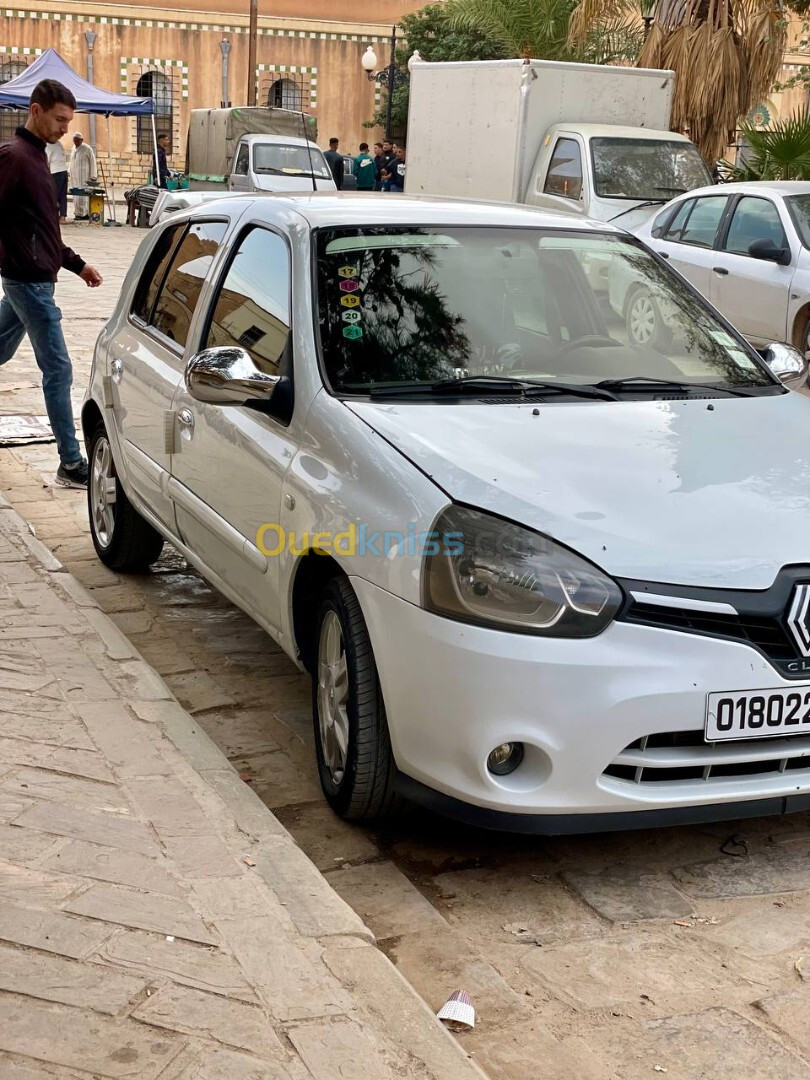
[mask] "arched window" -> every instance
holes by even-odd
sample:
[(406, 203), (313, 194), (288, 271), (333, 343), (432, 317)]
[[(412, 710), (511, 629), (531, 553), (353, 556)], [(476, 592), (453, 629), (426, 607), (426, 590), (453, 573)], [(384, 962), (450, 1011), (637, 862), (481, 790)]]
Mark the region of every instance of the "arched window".
[(300, 86), (292, 80), (287, 78), (281, 78), (272, 83), (269, 90), (267, 106), (302, 111), (302, 95)]
[[(138, 80), (136, 93), (138, 97), (153, 97), (155, 101), (155, 113), (154, 117), (157, 136), (164, 135), (168, 136), (167, 155), (172, 153), (173, 106), (172, 81), (166, 74), (154, 69), (144, 73)], [(137, 121), (137, 146), (139, 154), (150, 155), (154, 153), (152, 126), (152, 120), (150, 116), (138, 116)]]
[[(0, 141), (7, 141), (13, 136), (17, 127), (24, 123), (27, 116), (27, 110), (2, 108), (0, 112)], [(0, 63), (0, 84), (6, 83), (24, 72), (28, 66), (25, 61), (8, 60)]]

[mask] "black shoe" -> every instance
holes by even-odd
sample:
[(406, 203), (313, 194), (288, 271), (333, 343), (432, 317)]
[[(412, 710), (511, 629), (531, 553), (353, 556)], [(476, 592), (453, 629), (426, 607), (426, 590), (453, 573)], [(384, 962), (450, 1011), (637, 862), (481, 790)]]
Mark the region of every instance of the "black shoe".
[(59, 485), (70, 488), (86, 489), (88, 481), (88, 467), (87, 463), (83, 458), (77, 463), (70, 466), (63, 464), (59, 465), (56, 475), (56, 481)]

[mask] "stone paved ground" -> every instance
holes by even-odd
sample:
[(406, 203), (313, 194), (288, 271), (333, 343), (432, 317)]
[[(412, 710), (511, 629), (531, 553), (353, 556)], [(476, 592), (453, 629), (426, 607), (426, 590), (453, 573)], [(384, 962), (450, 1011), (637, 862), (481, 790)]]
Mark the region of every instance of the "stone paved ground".
[[(351, 829), (331, 816), (320, 797), (313, 765), (307, 682), (250, 621), (214, 593), (169, 550), (150, 574), (123, 579), (106, 571), (93, 556), (82, 497), (48, 486), (56, 464), (52, 446), (0, 451), (0, 487), (166, 682), (375, 935), (380, 945), (434, 1010), (457, 985), (467, 986), (478, 1009), (477, 1027), (457, 1039), (494, 1080), (641, 1080), (664, 1071), (675, 1080), (707, 1080), (731, 1075), (746, 1080), (787, 1080), (807, 1076), (810, 1059), (810, 815), (613, 835), (541, 840), (487, 834), (416, 813), (380, 831)], [(60, 288), (80, 384), (86, 379), (94, 334), (116, 297), (114, 288), (89, 294), (69, 278)], [(75, 245), (119, 279), (140, 236), (128, 230), (95, 232), (85, 229)], [(3, 389), (13, 383), (34, 382), (24, 354), (0, 374), (0, 411), (42, 411), (38, 388)]]

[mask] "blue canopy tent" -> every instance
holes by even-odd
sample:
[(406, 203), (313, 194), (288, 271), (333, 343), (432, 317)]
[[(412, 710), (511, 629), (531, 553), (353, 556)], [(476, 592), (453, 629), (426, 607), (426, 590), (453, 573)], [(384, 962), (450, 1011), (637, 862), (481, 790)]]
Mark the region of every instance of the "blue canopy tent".
[(155, 157), (157, 161), (157, 143), (154, 119), (155, 105), (153, 97), (136, 97), (110, 92), (95, 86), (79, 76), (55, 49), (49, 48), (28, 67), (24, 72), (0, 86), (0, 107), (27, 109), (33, 89), (42, 79), (55, 79), (67, 87), (77, 100), (77, 112), (99, 114), (107, 116), (108, 148), (112, 194), (113, 220), (115, 216), (114, 203), (114, 185), (112, 173), (112, 155), (109, 128), (109, 116), (152, 116), (152, 129)]

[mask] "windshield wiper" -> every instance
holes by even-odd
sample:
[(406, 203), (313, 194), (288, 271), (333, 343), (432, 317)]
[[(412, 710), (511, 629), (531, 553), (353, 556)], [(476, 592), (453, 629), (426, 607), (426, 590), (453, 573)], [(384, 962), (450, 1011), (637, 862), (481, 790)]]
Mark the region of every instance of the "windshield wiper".
[(503, 376), (479, 375), (440, 380), (432, 383), (402, 383), (390, 386), (374, 386), (358, 390), (373, 396), (407, 396), (416, 394), (437, 395), (486, 394), (527, 397), (540, 396), (550, 391), (593, 399), (617, 401), (608, 388), (552, 381), (525, 380)]
[(619, 392), (625, 390), (630, 391), (637, 389), (642, 392), (659, 389), (677, 389), (683, 391), (708, 391), (728, 394), (734, 396), (754, 396), (759, 388), (750, 388), (738, 386), (722, 386), (710, 384), (684, 382), (640, 375), (614, 379), (604, 379), (594, 385), (599, 388)]
[(631, 207), (625, 209), (618, 214), (608, 220), (609, 223), (618, 220), (619, 218), (636, 210), (651, 206), (662, 205), (669, 200), (665, 198), (661, 198), (659, 199), (650, 199), (637, 203)]

